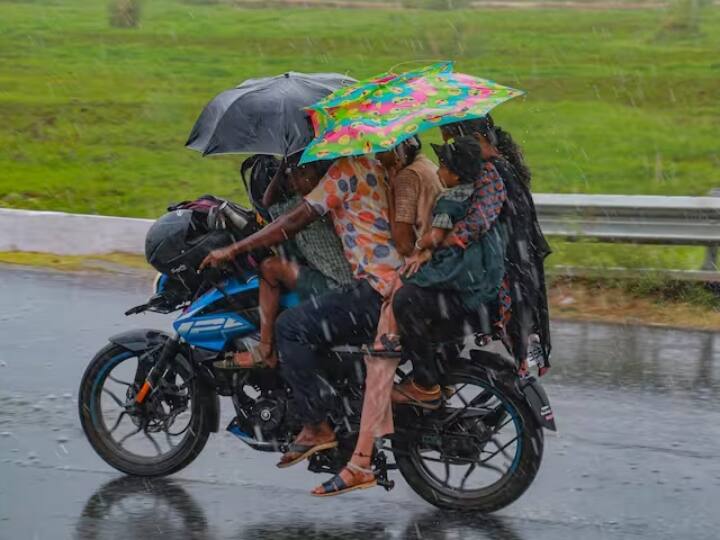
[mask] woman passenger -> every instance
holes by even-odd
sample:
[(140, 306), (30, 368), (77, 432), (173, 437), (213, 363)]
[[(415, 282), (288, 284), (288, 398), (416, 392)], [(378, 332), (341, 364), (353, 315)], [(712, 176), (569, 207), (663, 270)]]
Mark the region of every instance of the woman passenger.
[[(421, 143), (419, 138), (413, 137), (389, 151), (377, 154), (377, 158), (385, 169), (388, 180), (392, 238), (398, 252), (405, 257), (414, 251), (416, 240), (428, 233), (431, 227), (431, 208), (442, 187), (437, 174), (437, 166), (421, 153)], [(343, 470), (329, 481), (313, 490), (313, 495), (320, 496), (336, 495), (350, 491), (374, 486), (376, 482), (373, 472), (369, 469), (375, 440), (393, 432), (393, 423), (391, 403), (391, 394), (395, 372), (400, 360), (397, 355), (389, 356), (365, 356), (366, 372), (365, 390), (359, 436), (351, 460)], [(375, 348), (384, 347), (378, 338), (388, 333), (389, 329), (378, 326)], [(392, 297), (387, 297), (383, 305), (382, 312), (391, 310)]]
[[(404, 285), (395, 295), (394, 302), (409, 301), (415, 311), (402, 313), (395, 307), (404, 355), (413, 362), (413, 375), (394, 390), (393, 401), (397, 403), (410, 403), (427, 408), (437, 408), (440, 404), (441, 392), (434, 351), (427, 353), (427, 336), (418, 342), (415, 330), (410, 328), (415, 318), (424, 320), (434, 317), (429, 312), (439, 313), (444, 322), (439, 322), (431, 331), (440, 341), (464, 328), (466, 321), (485, 309), (486, 305), (496, 300), (504, 276), (505, 232), (498, 219), (505, 202), (504, 184), (492, 165), (477, 158), (481, 152), (480, 144), (474, 137), (458, 137), (450, 144), (435, 147), (441, 164), (439, 173), (448, 189), (442, 193), (435, 205), (432, 231), (418, 242), (416, 253), (407, 260)], [(419, 323), (424, 331), (427, 325)]]
[[(462, 152), (456, 152), (455, 164), (461, 161), (464, 166), (450, 183), (454, 183), (460, 176), (472, 178), (472, 196), (466, 201), (456, 201), (460, 204), (444, 203), (445, 210), (450, 211), (456, 222), (461, 214), (467, 221), (461, 228), (465, 233), (456, 239), (454, 233), (447, 235), (450, 242), (459, 242), (473, 250), (471, 257), (480, 265), (475, 270), (469, 260), (469, 267), (458, 265), (457, 250), (438, 250), (438, 254), (444, 253), (432, 267), (441, 272), (424, 270), (417, 278), (422, 285), (452, 287), (448, 289), (425, 288), (410, 282), (397, 291), (392, 302), (399, 323), (403, 350), (415, 367), (414, 378), (407, 381), (393, 392), (393, 401), (431, 407), (436, 406), (441, 397), (437, 371), (426, 359), (434, 363), (434, 353), (424, 356), (418, 355), (419, 348), (407, 344), (406, 335), (411, 335), (403, 325), (413, 313), (400, 313), (397, 305), (399, 294), (414, 304), (421, 299), (422, 305), (408, 306), (422, 317), (429, 312), (432, 319), (439, 312), (444, 315), (443, 334), (456, 334), (458, 328), (462, 328), (469, 311), (496, 295), (502, 276), (504, 240), (497, 230), (487, 236), (488, 242), (476, 248), (469, 245), (480, 240), (484, 233), (488, 232), (500, 212), (504, 198), (502, 181), (493, 167), (475, 158), (480, 151), (479, 145), (474, 139), (461, 141)], [(388, 404), (397, 360), (375, 357), (366, 359), (367, 366), (366, 391), (357, 446), (350, 462), (340, 473), (314, 490), (316, 496), (336, 495), (377, 485), (374, 473), (370, 468), (374, 438), (392, 433), (392, 412)], [(441, 160), (447, 170), (448, 160), (447, 147), (442, 147)], [(415, 262), (422, 263), (422, 250), (416, 250)], [(419, 242), (428, 241), (433, 231), (428, 231)], [(429, 331), (425, 321), (419, 321), (424, 333)], [(443, 272), (452, 274), (449, 284), (444, 277)], [(427, 214), (428, 229), (432, 228), (431, 216)], [(486, 269), (495, 268), (491, 280)], [(417, 345), (427, 342), (425, 336)], [(379, 328), (379, 335), (388, 328)], [(421, 295), (409, 294), (418, 290)], [(387, 313), (380, 320), (388, 320)], [(482, 260), (486, 251), (488, 260)]]
[(490, 161), (504, 180), (507, 193), (507, 203), (501, 218), (507, 229), (508, 241), (506, 256), (506, 277), (499, 298), (501, 331), (506, 339), (506, 344), (521, 367), (526, 363), (529, 341), (538, 340), (544, 363), (541, 374), (548, 370), (551, 347), (548, 306), (544, 268), (544, 260), (551, 252), (540, 226), (530, 189), (531, 173), (525, 162), (522, 151), (510, 134), (495, 124), (491, 115), (481, 118), (448, 125), (442, 129), (443, 137), (448, 140), (465, 135), (473, 135), (482, 146), (482, 158)]
[[(480, 144), (480, 152), (474, 159), (485, 162), (483, 175), (478, 181), (489, 187), (504, 179), (508, 200), (500, 217), (513, 241), (508, 242), (506, 256), (506, 276), (501, 285), (497, 301), (498, 314), (490, 317), (483, 305), (473, 313), (455, 291), (424, 289), (411, 283), (402, 288), (393, 301), (403, 333), (404, 350), (419, 360), (418, 365), (428, 367), (429, 383), (437, 383), (438, 375), (434, 369), (434, 343), (458, 334), (459, 322), (469, 317), (485, 326), (499, 318), (506, 323), (515, 359), (524, 359), (528, 333), (534, 331), (540, 334), (541, 345), (547, 362), (550, 349), (548, 317), (544, 278), (543, 259), (550, 251), (540, 230), (529, 190), (530, 175), (518, 147), (507, 133), (495, 127), (490, 116), (482, 119), (445, 126), (442, 131), (446, 141), (465, 135), (473, 135)], [(359, 440), (350, 464), (330, 481), (315, 489), (313, 494), (320, 496), (335, 495), (377, 484), (371, 466), (372, 438), (368, 439), (369, 411), (368, 397), (374, 387), (370, 385), (373, 374), (368, 361), (367, 387)], [(483, 236), (482, 224), (486, 222), (485, 216), (495, 212), (497, 200), (489, 188), (475, 196), (472, 204), (480, 227), (476, 230), (458, 228), (457, 236), (470, 240)], [(414, 392), (416, 385), (412, 381), (393, 395), (394, 400), (417, 402), (440, 396), (438, 386), (437, 396)], [(392, 374), (386, 369), (375, 373), (375, 381), (392, 381)], [(508, 318), (511, 302), (511, 286), (513, 291), (513, 316)], [(378, 367), (393, 365), (386, 361), (376, 363)], [(384, 424), (392, 426), (392, 414)], [(374, 433), (379, 437), (391, 431)]]

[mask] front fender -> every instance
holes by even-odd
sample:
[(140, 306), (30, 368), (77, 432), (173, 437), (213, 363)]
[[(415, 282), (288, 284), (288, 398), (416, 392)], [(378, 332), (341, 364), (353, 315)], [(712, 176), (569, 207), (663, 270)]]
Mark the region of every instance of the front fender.
[[(110, 337), (110, 342), (134, 353), (141, 353), (164, 344), (171, 336), (166, 332), (150, 329), (138, 329), (124, 332)], [(201, 378), (197, 380), (200, 385), (200, 394), (199, 398), (208, 424), (212, 432), (218, 432), (220, 423), (220, 406), (219, 397), (212, 386)], [(153, 363), (157, 360), (157, 356), (151, 356), (144, 360)], [(185, 354), (186, 358), (190, 361), (190, 354)]]
[(109, 338), (110, 342), (124, 348), (129, 351), (135, 353), (143, 352), (147, 350), (158, 346), (165, 343), (171, 336), (167, 333), (162, 331), (150, 329), (136, 329), (117, 334)]

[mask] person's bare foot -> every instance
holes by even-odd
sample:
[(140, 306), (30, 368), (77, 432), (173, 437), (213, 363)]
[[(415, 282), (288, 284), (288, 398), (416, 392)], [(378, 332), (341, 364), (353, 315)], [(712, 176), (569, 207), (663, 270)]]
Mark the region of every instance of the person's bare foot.
[(241, 352), (236, 353), (233, 358), (233, 362), (236, 366), (247, 369), (258, 367), (265, 367), (273, 369), (277, 366), (278, 360), (277, 356), (271, 343), (259, 342), (254, 348), (254, 350)]
[(283, 455), (277, 466), (281, 468), (288, 467), (306, 459), (319, 451), (326, 450), (337, 446), (337, 442), (335, 433), (327, 422), (323, 422), (317, 426), (309, 425), (305, 425), (294, 441), (290, 446), (290, 450)]

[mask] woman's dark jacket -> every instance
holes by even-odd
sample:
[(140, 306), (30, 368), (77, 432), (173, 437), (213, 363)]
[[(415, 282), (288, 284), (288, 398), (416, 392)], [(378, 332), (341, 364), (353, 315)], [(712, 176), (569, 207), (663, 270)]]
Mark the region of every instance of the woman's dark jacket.
[(512, 304), (510, 319), (507, 326), (507, 332), (515, 359), (521, 360), (527, 357), (528, 336), (533, 333), (538, 334), (547, 367), (548, 367), (551, 348), (548, 305), (544, 267), (544, 259), (552, 252), (541, 230), (530, 190), (519, 177), (513, 166), (505, 158), (496, 158), (493, 163), (504, 181), (507, 194), (506, 206), (500, 218), (505, 224), (508, 236), (506, 252), (506, 275), (508, 279)]

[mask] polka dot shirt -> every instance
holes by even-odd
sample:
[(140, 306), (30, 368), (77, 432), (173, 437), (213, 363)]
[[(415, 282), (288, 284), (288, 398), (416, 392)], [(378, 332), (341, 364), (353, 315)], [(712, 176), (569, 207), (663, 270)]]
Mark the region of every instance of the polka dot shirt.
[(305, 199), (321, 216), (330, 213), (337, 233), (342, 241), (345, 256), (349, 262), (357, 279), (365, 279), (384, 297), (390, 293), (395, 275), (403, 260), (396, 250), (392, 240), (388, 212), (388, 193), (384, 170), (376, 159), (365, 156), (340, 159), (334, 162), (325, 176)]

